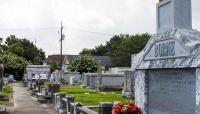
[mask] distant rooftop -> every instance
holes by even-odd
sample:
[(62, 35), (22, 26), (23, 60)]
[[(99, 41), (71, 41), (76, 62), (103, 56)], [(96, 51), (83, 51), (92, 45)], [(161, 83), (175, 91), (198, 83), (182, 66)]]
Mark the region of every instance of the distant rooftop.
[[(89, 56), (92, 58), (97, 61), (98, 61), (104, 66), (111, 67), (112, 65), (112, 61), (110, 57), (108, 56)], [(70, 64), (74, 63), (72, 62), (74, 61), (80, 56), (78, 55), (63, 55), (63, 62), (65, 58), (66, 59), (67, 59), (69, 63)], [(49, 61), (47, 62), (58, 62), (59, 64), (60, 60), (60, 55), (49, 55), (47, 60)]]

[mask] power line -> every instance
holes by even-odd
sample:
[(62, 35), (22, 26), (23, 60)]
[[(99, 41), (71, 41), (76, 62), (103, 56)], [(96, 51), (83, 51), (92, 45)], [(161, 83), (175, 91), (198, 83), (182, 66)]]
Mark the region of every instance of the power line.
[(102, 35), (110, 36), (114, 36), (114, 34), (106, 33), (96, 32), (88, 30), (80, 29), (78, 28), (66, 27), (70, 30), (80, 32), (84, 32), (93, 34)]
[(47, 27), (46, 27), (44, 28), (0, 28), (0, 31), (25, 31), (38, 30), (52, 30), (50, 29), (55, 30), (59, 28)]
[[(0, 31), (25, 31), (40, 30), (57, 30), (60, 28), (52, 27), (43, 27), (39, 28), (0, 28)], [(72, 30), (73, 31), (87, 33), (99, 35), (109, 36), (113, 36), (116, 34), (104, 33), (93, 31), (83, 29), (70, 27), (67, 27), (68, 30)]]

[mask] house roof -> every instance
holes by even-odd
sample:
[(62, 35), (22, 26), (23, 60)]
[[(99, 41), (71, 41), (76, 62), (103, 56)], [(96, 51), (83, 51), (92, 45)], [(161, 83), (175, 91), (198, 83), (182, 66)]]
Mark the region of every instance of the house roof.
[[(49, 55), (47, 59), (48, 62), (53, 62), (60, 63), (60, 55)], [(62, 59), (64, 60), (65, 55), (63, 55)]]
[[(90, 57), (94, 59), (94, 60), (98, 61), (104, 66), (109, 66), (107, 67), (112, 66), (112, 61), (110, 57), (108, 56), (92, 56)], [(77, 59), (79, 55), (63, 55), (63, 58), (64, 64), (72, 64), (74, 60), (75, 61)], [(60, 55), (49, 55), (47, 60), (49, 61), (47, 62), (60, 62)]]

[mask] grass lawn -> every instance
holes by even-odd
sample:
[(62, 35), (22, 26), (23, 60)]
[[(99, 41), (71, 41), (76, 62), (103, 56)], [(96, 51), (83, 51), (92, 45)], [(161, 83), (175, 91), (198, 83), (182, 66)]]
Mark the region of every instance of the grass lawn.
[[(4, 86), (3, 89), (4, 87), (4, 91), (2, 92), (0, 92), (0, 95), (11, 98), (13, 98), (13, 88), (10, 86)], [(7, 101), (0, 101), (0, 105), (3, 105), (11, 107), (13, 106), (13, 102)]]
[(120, 92), (98, 92), (94, 90), (87, 89), (76, 87), (61, 87), (61, 92), (65, 92), (69, 94), (73, 94), (71, 95), (75, 96), (75, 100), (76, 102), (80, 102), (84, 105), (86, 106), (93, 105), (98, 105), (99, 102), (112, 102), (119, 101), (123, 103), (128, 103), (132, 101), (131, 99), (122, 98), (121, 94), (118, 93)]
[(0, 96), (1, 95), (11, 98), (13, 97), (13, 88), (10, 86), (4, 86), (3, 88), (3, 92), (0, 92)]
[(4, 105), (9, 107), (13, 107), (14, 106), (12, 102), (6, 101), (0, 101), (0, 105)]
[(89, 93), (98, 93), (94, 90), (87, 89), (76, 87), (61, 87), (60, 90), (61, 92), (65, 92), (69, 94), (76, 94)]
[(0, 92), (0, 95), (7, 97), (11, 97), (10, 94), (11, 93), (4, 92)]

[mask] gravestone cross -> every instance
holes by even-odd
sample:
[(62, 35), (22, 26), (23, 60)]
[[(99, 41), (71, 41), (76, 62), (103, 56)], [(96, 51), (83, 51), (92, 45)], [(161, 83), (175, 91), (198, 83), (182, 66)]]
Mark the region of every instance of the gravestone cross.
[(157, 5), (157, 32), (163, 32), (170, 29), (192, 29), (192, 24), (191, 7), (191, 0), (159, 0), (159, 3)]

